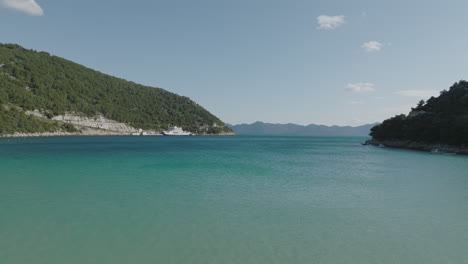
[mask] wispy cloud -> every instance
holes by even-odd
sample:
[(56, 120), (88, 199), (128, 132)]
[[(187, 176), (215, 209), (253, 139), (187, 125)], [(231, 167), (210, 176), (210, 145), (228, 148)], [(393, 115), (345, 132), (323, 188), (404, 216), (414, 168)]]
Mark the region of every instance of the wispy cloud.
[(29, 15), (40, 16), (44, 15), (44, 11), (43, 10), (35, 0), (0, 0), (0, 6), (13, 9), (29, 14)]
[(377, 41), (369, 41), (365, 43), (361, 46), (361, 47), (365, 49), (367, 52), (380, 51), (382, 49), (383, 45), (383, 44)]
[(360, 105), (364, 103), (361, 101), (350, 101), (349, 104), (354, 105)]
[(374, 84), (372, 83), (363, 82), (359, 83), (350, 83), (346, 86), (346, 90), (348, 91), (355, 92), (371, 92), (375, 91)]
[(334, 29), (346, 23), (345, 18), (345, 16), (341, 15), (335, 16), (321, 15), (317, 17), (317, 23), (319, 24), (318, 28), (321, 29)]
[(402, 96), (411, 97), (428, 98), (432, 96), (435, 96), (439, 94), (439, 91), (435, 90), (404, 90), (402, 91), (398, 91), (395, 93)]

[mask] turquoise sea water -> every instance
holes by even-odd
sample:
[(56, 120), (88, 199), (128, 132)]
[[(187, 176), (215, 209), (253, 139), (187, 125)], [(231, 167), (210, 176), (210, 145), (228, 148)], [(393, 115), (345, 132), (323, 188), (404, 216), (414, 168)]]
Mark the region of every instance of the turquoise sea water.
[(291, 137), (65, 137), (0, 140), (0, 264), (31, 263), (51, 264), (60, 263), (246, 263), (468, 263), (468, 157), (436, 155), (419, 152), (360, 146), (361, 138)]

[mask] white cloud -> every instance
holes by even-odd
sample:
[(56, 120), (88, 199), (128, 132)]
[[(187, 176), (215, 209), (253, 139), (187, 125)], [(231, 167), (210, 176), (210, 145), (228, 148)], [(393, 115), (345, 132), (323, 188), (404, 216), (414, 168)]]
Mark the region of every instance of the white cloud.
[(0, 0), (0, 5), (9, 8), (17, 10), (26, 13), (30, 15), (40, 16), (44, 15), (44, 14), (43, 10), (35, 0)]
[(361, 101), (350, 101), (349, 104), (354, 105), (360, 105), (364, 103)]
[(349, 83), (346, 88), (347, 91), (356, 92), (371, 92), (375, 91), (374, 84), (372, 83)]
[(396, 94), (403, 96), (409, 97), (413, 97), (428, 98), (432, 96), (435, 96), (439, 94), (439, 91), (435, 90), (406, 90), (402, 91), (397, 91)]
[(317, 21), (319, 25), (318, 29), (334, 29), (346, 23), (345, 18), (345, 16), (341, 15), (337, 16), (333, 16), (321, 15), (317, 17)]
[(365, 43), (364, 43), (361, 47), (365, 49), (368, 52), (378, 51), (382, 49), (383, 45), (377, 41), (370, 41)]

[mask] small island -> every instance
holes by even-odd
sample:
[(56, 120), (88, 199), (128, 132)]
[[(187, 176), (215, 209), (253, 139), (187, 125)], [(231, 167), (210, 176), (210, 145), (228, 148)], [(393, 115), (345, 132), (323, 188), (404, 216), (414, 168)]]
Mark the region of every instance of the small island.
[(408, 115), (400, 114), (384, 121), (380, 124), (373, 127), (370, 134), (373, 137), (364, 144), (380, 146), (428, 151), (435, 153), (451, 153), (468, 155), (468, 81), (460, 81), (451, 86), (449, 90), (443, 90), (438, 97), (432, 97), (426, 101), (421, 100), (416, 107), (412, 109)]

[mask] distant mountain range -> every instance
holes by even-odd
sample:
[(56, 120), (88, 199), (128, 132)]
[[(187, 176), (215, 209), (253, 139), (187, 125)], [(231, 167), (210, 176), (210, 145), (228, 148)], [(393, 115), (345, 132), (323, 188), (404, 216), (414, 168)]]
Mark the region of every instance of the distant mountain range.
[(312, 124), (308, 125), (288, 124), (277, 124), (258, 122), (250, 124), (239, 124), (237, 125), (225, 124), (229, 127), (238, 135), (291, 135), (324, 136), (368, 136), (371, 128), (375, 126), (378, 123), (364, 125), (355, 127), (347, 126), (329, 126)]

